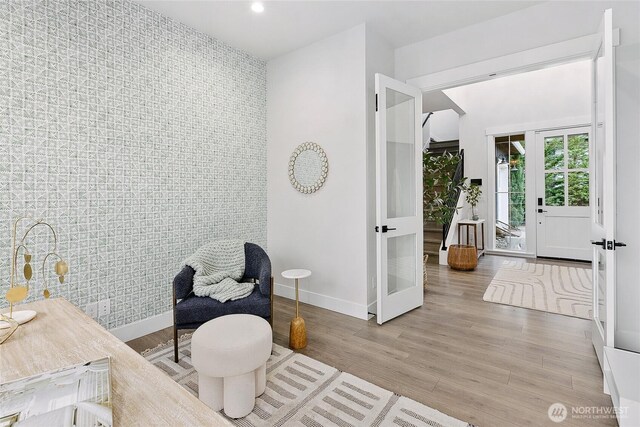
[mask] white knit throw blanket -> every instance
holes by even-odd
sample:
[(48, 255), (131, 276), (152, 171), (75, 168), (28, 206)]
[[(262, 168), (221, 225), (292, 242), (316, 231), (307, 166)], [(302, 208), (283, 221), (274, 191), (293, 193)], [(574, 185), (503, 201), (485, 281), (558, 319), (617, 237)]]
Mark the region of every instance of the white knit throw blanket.
[(223, 303), (229, 300), (236, 300), (246, 297), (251, 294), (255, 285), (254, 283), (238, 283), (244, 274), (245, 261), (244, 250), (244, 242), (240, 240), (225, 240), (210, 243), (200, 248), (190, 257), (184, 263), (194, 269), (193, 289), (195, 296), (208, 296)]

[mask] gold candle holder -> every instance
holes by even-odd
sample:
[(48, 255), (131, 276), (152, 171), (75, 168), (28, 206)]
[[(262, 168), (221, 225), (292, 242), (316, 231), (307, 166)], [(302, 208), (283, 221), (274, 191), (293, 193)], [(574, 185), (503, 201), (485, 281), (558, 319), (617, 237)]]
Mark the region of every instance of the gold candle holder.
[[(7, 324), (11, 327), (18, 327), (13, 322), (20, 324), (25, 323), (34, 318), (37, 312), (32, 311), (27, 311), (13, 312), (13, 305), (25, 300), (29, 294), (30, 282), (33, 276), (32, 260), (32, 256), (26, 244), (26, 240), (30, 232), (37, 227), (44, 226), (49, 229), (53, 237), (53, 248), (47, 252), (42, 262), (41, 268), (42, 278), (44, 285), (43, 294), (44, 298), (49, 298), (51, 294), (49, 290), (47, 276), (45, 272), (46, 261), (51, 257), (59, 259), (55, 264), (54, 271), (58, 278), (60, 283), (62, 284), (69, 269), (68, 265), (64, 259), (57, 254), (57, 235), (53, 227), (48, 223), (41, 220), (37, 220), (27, 228), (22, 237), (18, 242), (17, 237), (17, 231), (19, 223), (23, 220), (31, 218), (25, 216), (17, 219), (13, 224), (12, 237), (12, 253), (10, 283), (10, 289), (6, 292), (5, 297), (9, 303), (10, 311), (0, 316), (0, 320), (6, 328)], [(21, 250), (23, 254), (24, 265), (23, 268), (24, 284), (17, 284), (17, 264)], [(7, 339), (9, 336), (0, 337), (0, 343)]]

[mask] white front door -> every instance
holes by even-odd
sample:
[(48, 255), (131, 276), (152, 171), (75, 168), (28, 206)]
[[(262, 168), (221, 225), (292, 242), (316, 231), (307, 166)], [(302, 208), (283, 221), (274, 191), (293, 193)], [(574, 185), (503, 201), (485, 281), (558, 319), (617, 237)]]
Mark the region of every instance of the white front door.
[(593, 311), (592, 340), (601, 366), (606, 376), (603, 359), (603, 347), (614, 347), (615, 315), (616, 254), (615, 225), (616, 213), (615, 160), (616, 152), (615, 129), (615, 66), (612, 15), (612, 10), (605, 11), (599, 31), (599, 42), (594, 50), (594, 56), (592, 62), (593, 90), (591, 168), (591, 213), (592, 217), (591, 226), (593, 281), (594, 292)]
[(423, 266), (422, 262), (423, 244), (422, 163), (422, 142), (421, 117), (422, 95), (419, 89), (376, 73), (376, 196), (377, 266), (377, 322), (381, 324), (423, 304)]
[(592, 251), (590, 240), (590, 225), (589, 188), (590, 174), (589, 170), (590, 136), (591, 129), (587, 127), (573, 128), (539, 132), (536, 140), (537, 162), (536, 184), (537, 194), (537, 222), (536, 226), (537, 238), (537, 256), (591, 261)]

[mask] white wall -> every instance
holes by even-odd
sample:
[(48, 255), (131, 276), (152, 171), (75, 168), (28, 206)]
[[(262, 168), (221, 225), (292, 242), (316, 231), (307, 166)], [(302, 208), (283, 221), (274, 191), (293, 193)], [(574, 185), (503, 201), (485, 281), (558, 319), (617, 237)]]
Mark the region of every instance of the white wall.
[[(478, 213), (481, 218), (489, 218), (487, 191), (492, 191), (488, 184), (490, 169), (488, 163), (488, 151), (493, 149), (487, 142), (487, 129), (516, 125), (521, 125), (515, 133), (538, 129), (525, 125), (575, 118), (574, 125), (585, 124), (579, 118), (589, 118), (591, 110), (590, 61), (581, 61), (564, 65), (445, 90), (446, 94), (467, 112), (459, 118), (460, 148), (465, 150), (465, 175), (470, 178), (481, 178), (483, 182), (483, 194), (478, 206)], [(535, 166), (535, 151), (531, 141), (527, 141), (526, 151), (528, 168)], [(534, 227), (527, 227), (528, 252), (535, 252)], [(533, 201), (528, 199), (527, 217), (530, 221), (535, 218)]]
[[(450, 108), (449, 110), (436, 111), (429, 119), (430, 129), (430, 138), (432, 138), (436, 141), (450, 141), (459, 139), (459, 114)], [(427, 95), (423, 94), (423, 96), (429, 96)]]
[[(366, 112), (365, 49), (366, 27), (361, 25), (267, 62), (267, 186), (268, 208), (268, 250), (273, 266), (277, 294), (292, 296), (291, 289), (280, 285), (293, 286), (281, 277), (281, 271), (292, 268), (306, 268), (312, 270), (312, 276), (301, 281), (301, 300), (330, 309), (363, 318), (367, 315), (368, 238), (367, 233), (367, 119)], [(306, 141), (312, 141), (321, 145), (327, 154), (329, 165), (328, 178), (323, 188), (311, 195), (299, 193), (290, 184), (287, 173), (289, 157), (296, 146)]]
[(640, 3), (615, 1), (601, 2), (547, 2), (501, 17), (397, 49), (395, 53), (395, 77), (402, 80), (506, 55), (595, 33), (605, 8), (613, 8), (614, 27), (621, 29), (620, 45), (616, 49), (616, 97), (617, 119), (616, 128), (618, 148), (617, 160), (618, 188), (617, 217), (617, 238), (630, 246), (618, 252), (617, 322), (616, 341), (621, 347), (640, 351), (640, 265), (637, 261), (640, 254), (640, 229), (637, 225), (637, 214), (640, 210), (640, 170), (638, 163), (640, 156), (640, 145), (637, 140), (640, 132), (640, 27), (638, 23), (640, 15)]

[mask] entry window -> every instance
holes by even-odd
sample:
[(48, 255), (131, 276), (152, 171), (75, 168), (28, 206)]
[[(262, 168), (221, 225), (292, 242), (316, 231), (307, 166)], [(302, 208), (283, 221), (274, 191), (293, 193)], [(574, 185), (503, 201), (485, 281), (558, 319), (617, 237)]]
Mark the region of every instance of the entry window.
[(495, 199), (496, 203), (495, 210), (495, 216), (496, 248), (515, 251), (526, 251), (526, 215), (525, 192), (526, 185), (525, 178), (526, 155), (524, 134), (514, 134), (495, 138)]
[(545, 206), (567, 206), (584, 207), (589, 206), (589, 138), (587, 133), (573, 134), (544, 137), (544, 162)]

